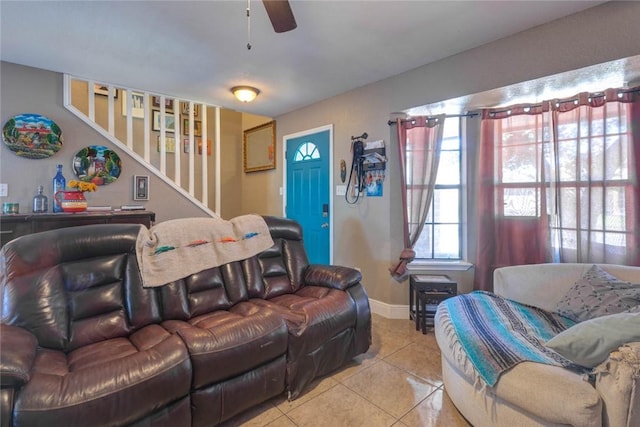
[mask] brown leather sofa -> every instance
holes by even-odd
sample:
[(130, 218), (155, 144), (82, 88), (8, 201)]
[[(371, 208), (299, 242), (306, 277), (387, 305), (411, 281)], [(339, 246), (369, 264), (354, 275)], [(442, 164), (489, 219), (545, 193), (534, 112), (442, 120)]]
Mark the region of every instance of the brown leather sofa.
[(140, 225), (121, 224), (93, 225), (61, 229), (21, 237), (5, 245), (1, 251), (0, 416), (2, 426), (97, 426), (106, 425), (183, 426), (214, 426), (257, 404), (285, 392), (294, 400), (311, 380), (330, 372), (369, 347), (371, 338), (370, 309), (359, 271), (345, 267), (309, 265), (303, 245), (300, 225), (284, 218), (265, 217), (275, 245), (257, 256), (207, 270), (157, 288), (143, 288), (134, 250)]

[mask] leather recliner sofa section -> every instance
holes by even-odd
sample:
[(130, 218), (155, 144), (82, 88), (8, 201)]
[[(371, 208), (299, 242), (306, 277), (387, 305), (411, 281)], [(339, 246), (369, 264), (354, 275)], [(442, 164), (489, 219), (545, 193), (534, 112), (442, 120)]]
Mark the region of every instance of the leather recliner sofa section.
[(303, 245), (301, 227), (292, 220), (264, 216), (275, 246), (253, 257), (206, 270), (157, 288), (143, 288), (136, 256), (136, 240), (141, 226), (126, 224), (93, 225), (55, 230), (22, 237), (6, 244), (1, 251), (0, 398), (1, 426), (84, 426), (89, 425), (214, 426), (259, 403), (285, 392), (294, 400), (311, 380), (334, 370), (359, 353), (366, 352), (371, 342), (371, 315), (360, 273), (348, 267), (309, 265)]

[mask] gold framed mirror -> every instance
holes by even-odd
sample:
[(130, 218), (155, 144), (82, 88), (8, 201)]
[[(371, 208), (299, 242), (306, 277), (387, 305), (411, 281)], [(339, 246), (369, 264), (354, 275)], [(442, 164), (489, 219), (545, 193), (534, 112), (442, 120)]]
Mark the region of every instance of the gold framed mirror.
[(244, 131), (243, 156), (243, 160), (244, 172), (252, 172), (273, 169), (276, 167), (275, 152), (275, 135), (276, 131), (275, 124), (275, 120), (264, 124)]

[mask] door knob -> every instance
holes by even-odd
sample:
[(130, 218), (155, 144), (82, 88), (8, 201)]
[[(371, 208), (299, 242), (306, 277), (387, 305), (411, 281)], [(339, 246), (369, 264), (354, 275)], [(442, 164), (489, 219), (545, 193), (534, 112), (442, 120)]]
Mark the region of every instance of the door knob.
[(329, 223), (324, 223), (320, 226), (323, 228), (325, 228), (329, 227)]

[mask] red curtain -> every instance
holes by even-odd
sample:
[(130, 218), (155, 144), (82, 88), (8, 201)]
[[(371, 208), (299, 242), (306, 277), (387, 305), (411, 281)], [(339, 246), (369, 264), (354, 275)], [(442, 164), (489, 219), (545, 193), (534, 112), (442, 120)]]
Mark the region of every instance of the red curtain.
[[(521, 116), (534, 127), (547, 108), (524, 105), (512, 107), (508, 110), (495, 111), (487, 110), (483, 111), (481, 126), (481, 139), (479, 151), (478, 174), (476, 189), (478, 196), (478, 232), (475, 271), (475, 289), (493, 291), (492, 278), (495, 268), (511, 265), (537, 263), (544, 262), (548, 256), (548, 223), (545, 216), (516, 218), (504, 216), (504, 197), (502, 193), (509, 188), (498, 184), (501, 179), (497, 166), (502, 155), (501, 145), (494, 143), (505, 130), (519, 127), (510, 123), (515, 116)], [(543, 204), (537, 209), (545, 209)], [(542, 194), (539, 200), (543, 199)]]

